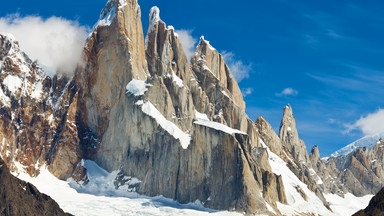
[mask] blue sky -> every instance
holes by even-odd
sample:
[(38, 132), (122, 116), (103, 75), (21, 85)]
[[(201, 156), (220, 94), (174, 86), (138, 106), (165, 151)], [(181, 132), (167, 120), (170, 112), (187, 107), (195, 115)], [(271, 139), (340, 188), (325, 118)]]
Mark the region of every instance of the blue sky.
[[(264, 116), (278, 132), (283, 107), (289, 103), (293, 108), (300, 136), (306, 144), (309, 151), (313, 145), (318, 145), (322, 156), (326, 156), (355, 140), (375, 130), (369, 125), (374, 125), (384, 131), (381, 121), (384, 117), (379, 110), (383, 107), (384, 77), (384, 1), (335, 1), (249, 0), (238, 2), (226, 0), (217, 1), (138, 0), (141, 7), (144, 33), (147, 25), (149, 9), (155, 5), (160, 8), (162, 20), (180, 30), (184, 30), (197, 40), (202, 34), (218, 50), (225, 53), (237, 76), (243, 79), (238, 83), (246, 95), (247, 113), (254, 121), (260, 115)], [(0, 17), (5, 17), (10, 14), (18, 13), (22, 17), (28, 15), (40, 16), (44, 19), (55, 16), (78, 21), (79, 25), (92, 28), (107, 0), (59, 1), (32, 1), (20, 0), (3, 2), (0, 12)], [(377, 124), (371, 124), (372, 119), (380, 122)], [(365, 121), (369, 114), (369, 120)]]

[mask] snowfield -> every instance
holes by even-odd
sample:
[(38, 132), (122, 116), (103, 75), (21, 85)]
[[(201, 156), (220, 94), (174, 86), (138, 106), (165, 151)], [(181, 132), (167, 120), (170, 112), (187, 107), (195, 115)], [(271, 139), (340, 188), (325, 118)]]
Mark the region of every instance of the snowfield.
[[(19, 173), (11, 173), (18, 178), (31, 183), (37, 187), (39, 191), (52, 197), (64, 211), (79, 216), (116, 216), (125, 215), (129, 216), (136, 215), (154, 215), (158, 216), (169, 215), (199, 215), (222, 216), (242, 215), (234, 212), (218, 211), (205, 208), (198, 202), (187, 204), (181, 204), (175, 201), (160, 196), (156, 197), (149, 197), (136, 194), (138, 193), (123, 191), (124, 187), (117, 190), (114, 188), (112, 180), (117, 176), (117, 171), (109, 173), (96, 165), (93, 161), (83, 161), (85, 166), (89, 171), (89, 184), (85, 186), (79, 185), (72, 180), (64, 181), (58, 179), (54, 176), (44, 167), (40, 167), (40, 174), (36, 177), (31, 177), (26, 173), (22, 171), (22, 166), (19, 166)], [(133, 181), (138, 181), (140, 180), (132, 178)]]
[(340, 149), (332, 154), (331, 157), (335, 157), (342, 156), (346, 155), (354, 151), (355, 151), (356, 148), (361, 147), (372, 148), (376, 145), (377, 141), (381, 138), (384, 138), (384, 133), (380, 133), (369, 136), (366, 136)]
[[(270, 150), (260, 138), (263, 147), (267, 149), (269, 157), (268, 160), (274, 173), (282, 176), (286, 194), (288, 205), (277, 202), (277, 206), (283, 215), (297, 215), (301, 213), (314, 213), (326, 216), (342, 216), (351, 215), (359, 210), (364, 209), (368, 204), (373, 195), (369, 195), (362, 197), (356, 197), (350, 193), (346, 194), (344, 198), (334, 194), (324, 194), (327, 201), (328, 201), (333, 212), (326, 209), (321, 200), (313, 192), (308, 189), (307, 185), (300, 181), (294, 173), (289, 169), (284, 161)], [(296, 189), (298, 187), (304, 191), (307, 196), (308, 201), (305, 201)], [(312, 174), (317, 176), (316, 171), (311, 170)], [(317, 184), (323, 183), (319, 177)]]
[[(19, 172), (11, 173), (20, 179), (31, 183), (37, 187), (39, 191), (48, 195), (54, 199), (64, 211), (79, 216), (89, 216), (107, 215), (111, 216), (126, 215), (186, 215), (239, 216), (243, 214), (233, 212), (223, 211), (217, 211), (205, 208), (198, 200), (194, 203), (182, 204), (162, 196), (152, 197), (143, 196), (131, 191), (135, 191), (129, 185), (134, 185), (140, 182), (138, 178), (124, 177), (128, 180), (128, 184), (115, 189), (114, 180), (118, 174), (118, 170), (110, 173), (99, 167), (95, 162), (88, 160), (84, 160), (80, 163), (87, 169), (89, 182), (87, 185), (82, 185), (76, 182), (72, 179), (65, 181), (59, 180), (48, 171), (45, 166), (40, 168), (40, 174), (36, 177), (31, 177), (23, 170), (23, 166), (16, 162)], [(351, 215), (361, 209), (365, 208), (368, 204), (373, 195), (369, 195), (362, 197), (356, 197), (349, 193), (343, 198), (337, 195), (331, 194), (325, 194), (325, 197), (330, 204), (333, 212), (328, 211), (322, 204), (322, 202), (291, 172), (282, 160), (265, 146), (270, 154), (269, 159), (273, 172), (282, 175), (289, 206), (277, 202), (277, 206), (283, 215), (295, 215), (306, 212), (312, 212), (326, 216), (340, 216)], [(300, 186), (303, 191), (308, 195), (308, 202), (304, 200), (296, 190), (295, 186)]]

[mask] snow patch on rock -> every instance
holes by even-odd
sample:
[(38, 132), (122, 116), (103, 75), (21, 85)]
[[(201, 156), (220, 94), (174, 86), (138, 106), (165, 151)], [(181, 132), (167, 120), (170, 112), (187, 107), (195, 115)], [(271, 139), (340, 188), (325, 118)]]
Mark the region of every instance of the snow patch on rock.
[(137, 96), (144, 95), (148, 88), (146, 88), (152, 85), (146, 83), (145, 81), (133, 79), (127, 84), (126, 88), (126, 92), (128, 95), (132, 95)]
[(8, 90), (14, 94), (21, 88), (23, 83), (21, 79), (17, 76), (12, 75), (8, 75), (3, 81), (3, 83), (8, 89)]
[(172, 122), (166, 119), (157, 109), (150, 101), (146, 102), (142, 105), (142, 111), (146, 114), (150, 116), (155, 119), (158, 124), (166, 131), (176, 139), (178, 139), (183, 149), (187, 149), (189, 145), (191, 140), (191, 136), (188, 134), (184, 132), (176, 125)]
[[(98, 21), (95, 26), (95, 27), (100, 26), (110, 26), (115, 18), (117, 14), (117, 7), (118, 6), (114, 5), (111, 7), (105, 7), (101, 12), (100, 17)], [(108, 6), (108, 3), (107, 4)]]
[(149, 23), (148, 27), (147, 34), (151, 32), (152, 32), (153, 28), (157, 22), (161, 20), (160, 17), (160, 9), (156, 6), (155, 6), (150, 9), (149, 19)]
[(184, 86), (182, 79), (180, 79), (172, 70), (172, 78), (174, 83), (175, 81), (176, 85), (177, 85), (181, 88), (185, 87)]
[(207, 118), (206, 114), (202, 114), (195, 110), (195, 113), (197, 120), (193, 122), (194, 124), (201, 125), (207, 127), (224, 132), (228, 134), (242, 134), (246, 135), (247, 134), (239, 130), (231, 128), (223, 124), (216, 122), (208, 120), (208, 116)]

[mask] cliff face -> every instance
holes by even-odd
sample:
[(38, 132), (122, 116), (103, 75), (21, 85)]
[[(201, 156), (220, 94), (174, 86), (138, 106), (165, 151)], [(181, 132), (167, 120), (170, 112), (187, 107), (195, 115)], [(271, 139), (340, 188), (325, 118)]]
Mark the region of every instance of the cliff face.
[[(8, 166), (13, 170), (15, 169), (14, 162), (18, 162), (25, 166), (28, 173), (32, 175), (38, 174), (38, 167), (48, 161), (49, 167), (51, 171), (59, 176), (66, 176), (74, 174), (73, 167), (77, 165), (81, 157), (79, 149), (77, 135), (73, 115), (75, 114), (73, 109), (70, 105), (76, 101), (74, 93), (68, 84), (68, 78), (62, 75), (57, 75), (52, 79), (46, 75), (36, 62), (32, 62), (25, 53), (20, 50), (18, 43), (12, 35), (0, 35), (0, 58), (1, 72), (0, 76), (1, 82), (0, 87), (0, 138), (1, 142), (0, 149), (0, 154)], [(56, 158), (60, 158), (66, 162), (62, 163)]]
[[(208, 64), (213, 68), (227, 77), (229, 81), (224, 84), (215, 76), (209, 78), (214, 83), (208, 83), (206, 79), (212, 73), (199, 67), (191, 70), (179, 40), (172, 27), (168, 27), (160, 18), (158, 8), (152, 8), (145, 46), (143, 41), (140, 19), (140, 8), (135, 1), (110, 1), (102, 12), (101, 21), (105, 10), (115, 18), (108, 22), (100, 21), (86, 44), (85, 53), (85, 64), (77, 70), (74, 81), (79, 93), (77, 104), (77, 122), (84, 132), (84, 136), (80, 136), (80, 142), (85, 152), (86, 157), (94, 160), (110, 171), (119, 169), (122, 176), (134, 176), (141, 181), (134, 187), (137, 192), (153, 196), (160, 194), (184, 203), (200, 200), (205, 206), (220, 209), (233, 209), (245, 211), (249, 213), (262, 213), (267, 211), (264, 199), (259, 195), (265, 183), (262, 176), (264, 172), (268, 172), (268, 166), (261, 170), (256, 163), (257, 153), (251, 149), (258, 147), (254, 123), (244, 114), (244, 104), (238, 87), (224, 62)], [(198, 46), (195, 56), (205, 55)], [(275, 199), (271, 199), (269, 204), (276, 207)], [(222, 62), (222, 57), (215, 50), (215, 54)], [(126, 16), (134, 21), (126, 23)], [(215, 82), (215, 88), (210, 90)]]

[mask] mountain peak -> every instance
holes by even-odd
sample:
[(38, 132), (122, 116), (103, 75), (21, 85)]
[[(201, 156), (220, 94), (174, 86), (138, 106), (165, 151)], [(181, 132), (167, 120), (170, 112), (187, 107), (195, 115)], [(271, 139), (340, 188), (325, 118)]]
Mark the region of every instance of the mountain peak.
[(279, 136), (282, 141), (282, 143), (294, 157), (296, 160), (300, 161), (308, 162), (308, 157), (305, 145), (303, 141), (299, 139), (299, 138), (296, 126), (295, 118), (293, 114), (293, 110), (289, 104), (284, 107), (284, 109), (283, 116), (280, 127)]

